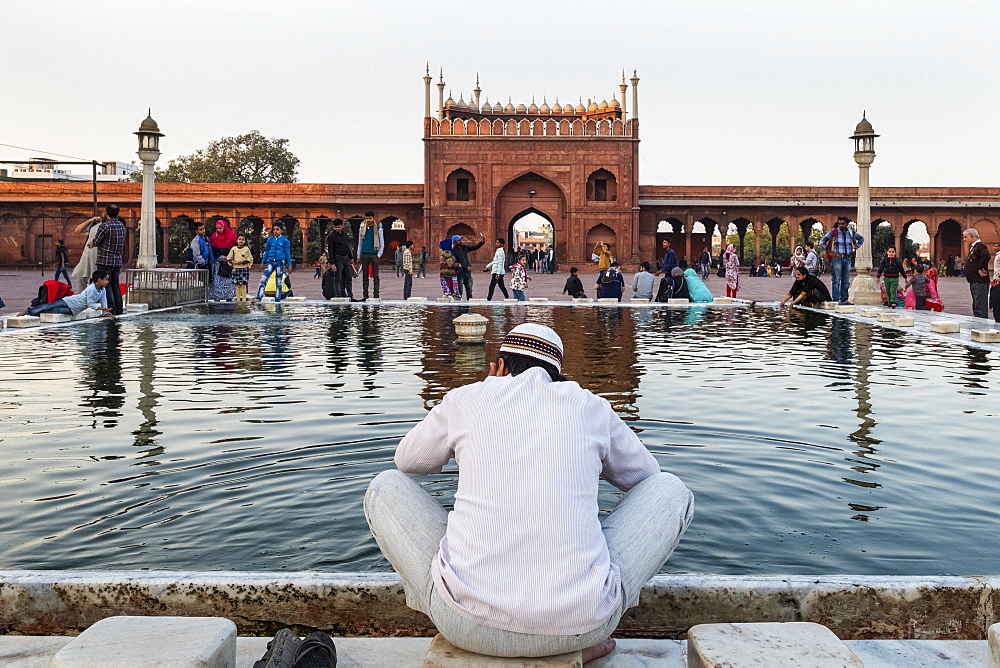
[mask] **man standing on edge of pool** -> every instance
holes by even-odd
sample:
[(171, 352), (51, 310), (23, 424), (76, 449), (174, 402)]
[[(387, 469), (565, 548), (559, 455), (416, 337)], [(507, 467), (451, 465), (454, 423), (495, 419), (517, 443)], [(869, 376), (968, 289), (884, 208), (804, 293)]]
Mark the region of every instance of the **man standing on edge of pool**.
[[(370, 484), (364, 502), (365, 514), (380, 549), (403, 579), (407, 605), (428, 615), (447, 641), (470, 652), (503, 657), (547, 656), (582, 650), (584, 663), (612, 652), (616, 643), (610, 638), (625, 611), (638, 603), (640, 590), (672, 553), (693, 517), (693, 495), (677, 477), (665, 472), (607, 401), (561, 376), (562, 339), (549, 327), (527, 322), (508, 332), (486, 380), (452, 390), (401, 441), (394, 456), (397, 468), (381, 472)], [(454, 510), (450, 514), (410, 476), (437, 474), (452, 457), (460, 466)], [(598, 515), (598, 483), (601, 478), (628, 493), (602, 522)]]

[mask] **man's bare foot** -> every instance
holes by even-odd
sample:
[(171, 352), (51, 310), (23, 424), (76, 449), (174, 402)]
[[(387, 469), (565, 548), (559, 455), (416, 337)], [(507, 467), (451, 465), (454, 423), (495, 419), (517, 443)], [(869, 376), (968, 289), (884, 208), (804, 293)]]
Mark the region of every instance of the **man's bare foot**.
[(605, 656), (611, 653), (616, 648), (616, 641), (612, 638), (608, 638), (602, 642), (589, 648), (584, 649), (582, 655), (583, 663), (586, 664), (594, 660)]

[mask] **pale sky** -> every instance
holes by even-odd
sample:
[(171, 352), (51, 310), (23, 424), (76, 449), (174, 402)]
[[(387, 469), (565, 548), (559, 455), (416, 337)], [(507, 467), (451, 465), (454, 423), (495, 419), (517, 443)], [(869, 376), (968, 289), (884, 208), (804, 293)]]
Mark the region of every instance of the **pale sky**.
[(985, 1), (868, 0), (799, 0), (667, 2), (517, 1), (491, 2), (355, 2), (296, 0), (45, 1), (7, 0), (0, 5), (4, 61), (0, 71), (0, 143), (36, 149), (30, 152), (0, 145), (0, 159), (24, 159), (42, 150), (86, 159), (136, 161), (134, 132), (150, 107), (163, 132), (161, 166), (216, 139), (257, 129), (269, 136), (289, 138), (291, 150), (301, 158), (300, 181), (336, 183), (422, 183), (423, 72), (427, 61), (435, 74), (442, 65), (449, 90), (468, 99), (478, 70), (484, 95), (493, 101), (577, 102), (579, 96), (611, 99), (624, 69), (640, 75), (640, 183), (680, 185), (857, 185), (851, 134), (864, 109), (878, 134), (872, 186), (1000, 186), (1000, 93), (996, 36), (1000, 3)]

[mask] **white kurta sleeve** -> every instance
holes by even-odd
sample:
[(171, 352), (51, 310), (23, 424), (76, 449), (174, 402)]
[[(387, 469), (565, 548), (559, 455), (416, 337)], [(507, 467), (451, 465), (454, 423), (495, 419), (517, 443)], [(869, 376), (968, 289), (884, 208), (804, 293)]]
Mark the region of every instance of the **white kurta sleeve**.
[(431, 409), (428, 415), (410, 430), (399, 443), (394, 459), (397, 469), (409, 475), (418, 476), (439, 473), (447, 462), (454, 457), (454, 448), (448, 433), (450, 403), (447, 394), (440, 404)]
[(607, 455), (602, 462), (603, 466), (601, 477), (619, 489), (627, 491), (647, 478), (660, 472), (659, 466), (655, 459), (625, 422), (607, 404), (606, 409), (609, 414), (609, 429), (610, 445)]

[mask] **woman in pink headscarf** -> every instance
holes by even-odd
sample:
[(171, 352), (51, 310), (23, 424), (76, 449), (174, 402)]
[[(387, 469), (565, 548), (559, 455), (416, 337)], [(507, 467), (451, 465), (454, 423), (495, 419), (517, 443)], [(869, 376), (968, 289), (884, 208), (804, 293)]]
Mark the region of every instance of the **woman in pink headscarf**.
[(736, 298), (740, 283), (739, 273), (740, 269), (739, 259), (733, 244), (729, 244), (723, 256), (723, 263), (725, 268), (726, 288), (726, 297)]
[(209, 238), (215, 260), (212, 267), (213, 279), (209, 286), (208, 300), (217, 300), (232, 301), (236, 295), (236, 287), (232, 279), (232, 268), (228, 263), (227, 257), (231, 248), (236, 245), (237, 237), (226, 219), (218, 219), (215, 223), (216, 229)]

